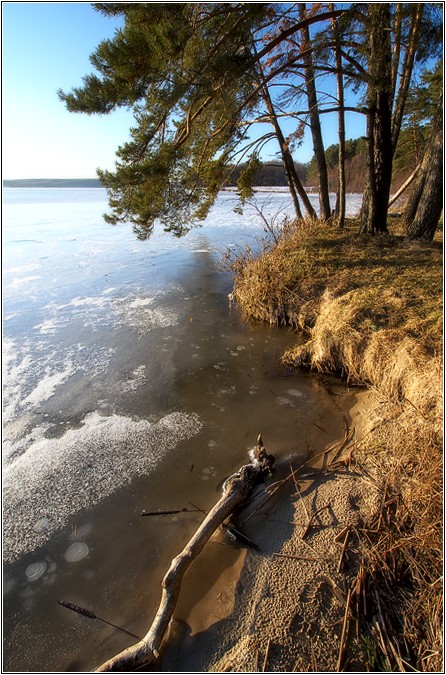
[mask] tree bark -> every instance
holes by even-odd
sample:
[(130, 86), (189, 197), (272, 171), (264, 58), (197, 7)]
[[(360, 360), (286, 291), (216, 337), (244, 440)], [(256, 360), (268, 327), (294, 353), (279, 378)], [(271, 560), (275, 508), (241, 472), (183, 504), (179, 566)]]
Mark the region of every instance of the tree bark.
[(420, 168), (414, 189), (407, 203), (403, 216), (403, 222), (406, 226), (407, 237), (411, 239), (421, 239), (427, 241), (432, 241), (436, 231), (443, 206), (443, 113), (440, 100), (434, 120), (428, 145)]
[[(319, 192), (320, 216), (322, 220), (330, 220), (331, 216), (331, 209), (329, 197), (328, 180), (328, 175), (323, 141), (319, 114), (312, 55), (310, 50), (306, 49), (305, 45), (310, 46), (310, 37), (308, 25), (304, 24), (301, 30), (304, 54), (303, 58), (307, 96), (309, 105), (310, 126), (313, 142), (313, 146), (318, 168), (319, 180)], [(304, 22), (306, 18), (306, 3), (298, 3), (300, 21)]]
[(106, 672), (115, 671), (132, 672), (138, 668), (148, 664), (158, 657), (159, 650), (166, 634), (178, 600), (182, 580), (187, 569), (219, 526), (239, 507), (245, 502), (254, 486), (271, 470), (274, 460), (263, 447), (259, 436), (259, 446), (255, 449), (256, 456), (250, 464), (242, 466), (238, 472), (230, 476), (223, 485), (223, 494), (219, 500), (209, 512), (195, 533), (178, 556), (172, 560), (171, 565), (162, 582), (162, 597), (157, 613), (148, 632), (139, 642), (116, 655), (99, 667), (95, 672)]
[[(345, 129), (344, 106), (344, 87), (342, 69), (342, 58), (337, 20), (338, 19), (332, 18), (332, 27), (335, 44), (335, 52), (337, 75), (337, 94), (339, 107), (338, 118), (338, 136), (339, 140), (338, 159), (338, 184), (336, 200), (335, 214), (337, 222), (339, 228), (343, 228), (345, 223), (346, 203), (346, 188), (345, 165)], [(330, 2), (329, 8), (332, 12), (334, 9), (334, 4)]]
[(287, 180), (292, 196), (297, 218), (302, 218), (298, 196), (300, 196), (307, 214), (311, 218), (316, 218), (316, 214), (307, 194), (297, 173), (292, 156), (278, 121), (271, 98), (267, 89), (265, 88), (263, 95), (264, 100), (280, 147)]
[[(286, 176), (292, 197), (296, 216), (298, 218), (302, 218), (302, 214), (299, 202), (298, 196), (300, 196), (306, 212), (310, 218), (316, 218), (316, 214), (307, 194), (297, 173), (293, 158), (280, 126), (271, 96), (267, 85), (265, 79), (263, 68), (260, 60), (258, 63), (259, 74), (262, 86), (262, 97), (265, 103), (269, 115), (270, 121), (274, 129), (280, 148)], [(257, 56), (257, 53), (254, 46), (254, 50)]]
[(370, 24), (368, 69), (369, 77), (367, 100), (368, 105), (367, 122), (368, 160), (367, 167), (367, 179), (362, 206), (360, 232), (362, 234), (387, 233), (387, 215), (392, 173), (391, 96), (392, 77), (391, 72), (390, 11), (389, 3), (375, 3), (368, 6)]
[[(419, 41), (419, 37), (424, 8), (423, 3), (414, 3), (411, 7), (412, 16), (411, 17), (410, 32), (408, 42), (404, 56), (398, 90), (394, 102), (392, 118), (392, 153), (395, 154), (402, 122), (405, 106), (411, 81), (414, 62)], [(396, 85), (396, 81), (393, 81), (393, 71), (392, 73), (392, 88)]]

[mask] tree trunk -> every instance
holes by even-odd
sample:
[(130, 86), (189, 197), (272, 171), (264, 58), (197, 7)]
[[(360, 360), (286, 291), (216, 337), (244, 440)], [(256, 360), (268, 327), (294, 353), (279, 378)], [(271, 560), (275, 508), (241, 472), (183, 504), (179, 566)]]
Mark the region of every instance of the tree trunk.
[[(277, 116), (269, 90), (265, 80), (263, 68), (260, 60), (258, 64), (259, 75), (262, 86), (262, 97), (265, 103), (269, 116), (272, 125), (279, 143), (286, 176), (293, 202), (295, 213), (297, 218), (302, 218), (302, 214), (298, 197), (300, 196), (306, 212), (310, 218), (316, 218), (316, 214), (299, 177), (290, 151), (277, 118)], [(253, 41), (253, 49), (256, 54), (255, 44)]]
[(376, 3), (369, 5), (368, 9), (370, 22), (368, 67), (369, 75), (367, 102), (367, 130), (368, 152), (367, 178), (361, 213), (360, 234), (387, 233), (387, 215), (392, 173), (391, 112), (391, 89), (392, 83), (391, 70), (390, 12), (389, 3)]
[[(411, 5), (411, 12), (412, 12), (409, 37), (404, 57), (398, 91), (394, 101), (392, 120), (392, 152), (395, 153), (401, 127), (406, 102), (412, 77), (413, 66), (419, 41), (419, 37), (424, 8), (423, 3), (415, 3)], [(396, 81), (393, 81), (394, 74), (392, 74), (392, 87), (396, 86)]]
[[(339, 108), (338, 117), (338, 136), (339, 140), (338, 161), (338, 183), (335, 212), (337, 223), (339, 228), (343, 228), (345, 223), (346, 203), (345, 153), (345, 129), (344, 106), (344, 87), (342, 69), (342, 60), (337, 19), (332, 18), (332, 26), (335, 43), (335, 52), (337, 75), (337, 92)], [(332, 12), (334, 9), (334, 4), (330, 3), (329, 8)]]
[(132, 672), (150, 663), (156, 658), (167, 631), (176, 606), (183, 577), (192, 562), (219, 526), (239, 507), (246, 501), (254, 486), (272, 469), (274, 458), (266, 452), (259, 435), (258, 445), (251, 463), (241, 467), (237, 473), (233, 474), (225, 481), (221, 498), (209, 512), (195, 533), (178, 556), (174, 558), (162, 582), (162, 595), (160, 605), (150, 628), (146, 635), (137, 643), (121, 652), (97, 668), (95, 672), (108, 672), (113, 671)]
[(403, 221), (406, 226), (406, 233), (408, 238), (432, 241), (436, 231), (443, 207), (443, 116), (441, 102), (439, 102), (436, 115), (434, 119), (428, 145), (421, 165), (413, 192), (407, 203), (403, 216)]
[(307, 215), (311, 218), (316, 218), (316, 214), (307, 194), (297, 173), (291, 153), (288, 148), (288, 145), (285, 139), (281, 128), (278, 122), (274, 107), (271, 98), (267, 89), (265, 88), (263, 95), (264, 100), (280, 147), (287, 180), (292, 196), (296, 214), (298, 218), (302, 217), (300, 206), (297, 195), (299, 195), (303, 203)]
[[(311, 51), (306, 49), (305, 45), (310, 46), (310, 36), (307, 24), (301, 30), (304, 54), (304, 65), (306, 89), (309, 106), (310, 126), (313, 142), (314, 152), (318, 168), (319, 180), (319, 192), (320, 214), (321, 219), (326, 220), (330, 220), (331, 216), (331, 209), (329, 197), (327, 166), (321, 128), (315, 81), (315, 76)], [(298, 3), (299, 9), (299, 17), (301, 21), (305, 21), (306, 17), (306, 3)]]
[(392, 83), (391, 87), (392, 93), (392, 99), (394, 98), (398, 76), (400, 58), (401, 48), (401, 39), (402, 19), (403, 5), (400, 3), (396, 3), (395, 7), (393, 33), (394, 39), (392, 66)]

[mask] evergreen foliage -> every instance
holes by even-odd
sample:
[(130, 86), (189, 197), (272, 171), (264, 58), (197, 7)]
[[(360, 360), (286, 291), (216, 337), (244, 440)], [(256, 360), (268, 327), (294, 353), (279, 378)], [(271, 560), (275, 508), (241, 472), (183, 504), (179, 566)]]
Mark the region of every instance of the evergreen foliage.
[[(369, 173), (367, 198), (380, 201), (378, 212), (370, 201), (364, 213), (372, 214), (367, 230), (374, 232), (378, 227), (375, 212), (385, 216), (392, 162), (401, 126), (414, 67), (437, 51), (441, 18), (435, 3), (328, 4), (314, 3), (97, 3), (93, 6), (105, 16), (122, 16), (123, 24), (112, 39), (102, 41), (90, 58), (95, 73), (85, 76), (82, 86), (58, 94), (70, 111), (103, 115), (123, 106), (133, 111), (135, 123), (130, 132), (130, 140), (118, 149), (115, 171), (97, 171), (108, 191), (111, 213), (106, 217), (109, 222), (131, 221), (140, 237), (148, 237), (157, 218), (165, 229), (179, 235), (187, 231), (193, 223), (205, 218), (219, 190), (237, 177), (241, 200), (249, 198), (263, 145), (275, 137), (289, 186), (302, 200), (305, 196), (290, 153), (299, 148), (308, 119), (316, 130), (320, 115), (334, 113), (341, 117), (347, 108), (320, 94), (319, 83), (326, 74), (342, 74), (344, 87), (367, 91), (365, 102), (357, 110), (369, 118)], [(328, 190), (322, 169), (326, 163), (333, 173), (334, 146), (325, 152), (320, 137), (314, 134), (318, 178)], [(295, 131), (285, 138), (280, 126), (282, 119), (295, 120)], [(270, 130), (253, 140), (252, 127), (258, 122), (270, 124)], [(347, 160), (354, 147), (347, 142), (345, 155)], [(244, 163), (243, 171), (235, 168)]]

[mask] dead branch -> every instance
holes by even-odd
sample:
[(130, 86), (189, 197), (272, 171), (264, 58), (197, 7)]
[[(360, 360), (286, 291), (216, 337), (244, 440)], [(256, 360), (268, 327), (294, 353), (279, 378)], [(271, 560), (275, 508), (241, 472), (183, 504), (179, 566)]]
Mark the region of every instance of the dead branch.
[(268, 455), (263, 447), (258, 447), (251, 463), (241, 467), (239, 471), (228, 478), (224, 483), (222, 496), (206, 516), (200, 526), (179, 555), (172, 560), (170, 567), (162, 582), (162, 594), (159, 607), (151, 626), (145, 636), (138, 642), (110, 659), (97, 668), (96, 672), (124, 671), (131, 672), (142, 666), (152, 662), (159, 654), (159, 650), (167, 632), (180, 592), (181, 583), (185, 573), (192, 562), (198, 555), (217, 528), (239, 507), (245, 502), (254, 486), (270, 471), (274, 460)]

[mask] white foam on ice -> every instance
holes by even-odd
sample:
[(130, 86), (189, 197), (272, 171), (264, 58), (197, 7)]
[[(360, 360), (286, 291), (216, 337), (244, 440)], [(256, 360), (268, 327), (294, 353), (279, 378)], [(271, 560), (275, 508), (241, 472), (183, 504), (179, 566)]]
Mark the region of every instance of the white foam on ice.
[(22, 405), (30, 404), (33, 406), (37, 406), (46, 401), (54, 395), (57, 387), (64, 383), (73, 373), (75, 370), (73, 364), (69, 363), (64, 370), (51, 374), (47, 372), (27, 397), (22, 400)]
[(121, 297), (115, 297), (111, 295), (113, 289), (108, 289), (100, 296), (76, 297), (64, 304), (50, 303), (43, 308), (51, 315), (46, 318), (44, 322), (35, 326), (35, 330), (43, 334), (52, 332), (67, 325), (72, 321), (78, 319), (83, 321), (84, 325), (96, 330), (102, 327), (110, 327), (115, 328), (126, 326), (133, 328), (142, 335), (156, 328), (162, 328), (176, 325), (180, 322), (177, 313), (159, 301), (166, 292), (159, 292), (152, 296), (142, 296), (134, 293)]
[(30, 283), (34, 281), (40, 280), (42, 277), (38, 275), (32, 275), (34, 276), (21, 277), (13, 278), (9, 285), (9, 287), (14, 289)]
[(142, 364), (134, 369), (130, 374), (126, 376), (126, 379), (118, 383), (117, 387), (121, 393), (127, 393), (135, 390), (147, 381), (147, 366)]
[[(80, 428), (70, 429), (60, 438), (45, 438), (34, 430), (32, 438), (24, 439), (25, 451), (10, 456), (3, 469), (3, 543), (5, 560), (11, 561), (43, 544), (53, 532), (67, 525), (76, 513), (85, 508), (90, 508), (139, 475), (151, 473), (165, 455), (173, 450), (179, 442), (195, 436), (201, 430), (201, 422), (197, 415), (175, 412), (168, 414), (155, 423), (118, 415), (102, 416), (96, 411), (86, 415)], [(44, 523), (45, 527), (32, 527), (37, 523)]]
[(67, 347), (55, 347), (47, 343), (43, 337), (36, 341), (4, 339), (3, 348), (3, 408), (4, 422), (10, 422), (16, 417), (37, 407), (56, 394), (58, 388), (62, 385), (74, 374), (80, 371), (88, 374), (90, 379), (104, 372), (109, 365), (111, 357), (115, 350), (97, 345), (88, 346), (77, 344)]

